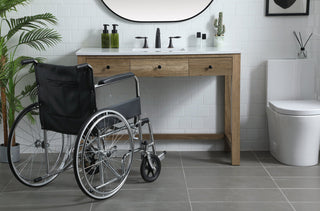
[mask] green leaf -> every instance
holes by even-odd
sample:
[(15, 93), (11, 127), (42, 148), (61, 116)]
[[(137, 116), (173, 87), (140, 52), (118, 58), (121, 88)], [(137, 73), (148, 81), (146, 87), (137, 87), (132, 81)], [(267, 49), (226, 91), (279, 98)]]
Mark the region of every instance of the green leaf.
[(55, 45), (60, 41), (61, 41), (61, 35), (58, 33), (53, 29), (49, 29), (45, 28), (46, 29), (34, 29), (30, 31), (26, 32), (24, 32), (20, 35), (19, 44), (20, 45), (26, 44), (27, 45), (37, 50), (45, 50), (47, 46), (48, 47), (51, 47)]
[(9, 31), (7, 35), (7, 38), (8, 40), (14, 35), (21, 30), (25, 31), (29, 31), (33, 29), (38, 29), (43, 27), (44, 26), (46, 27), (48, 22), (49, 23), (52, 24), (56, 24), (57, 22), (57, 18), (53, 15), (50, 13), (44, 13), (46, 14), (41, 14), (33, 16), (26, 16), (21, 18), (15, 19), (6, 20), (10, 30)]
[(1, 0), (0, 3), (0, 15), (2, 18), (6, 16), (6, 13), (12, 11), (16, 11), (16, 7), (19, 5), (24, 6), (30, 3), (30, 0)]

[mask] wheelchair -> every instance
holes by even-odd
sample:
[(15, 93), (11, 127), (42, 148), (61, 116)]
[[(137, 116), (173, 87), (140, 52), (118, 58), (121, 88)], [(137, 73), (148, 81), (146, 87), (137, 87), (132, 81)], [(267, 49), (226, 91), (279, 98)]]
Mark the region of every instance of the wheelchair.
[[(158, 177), (161, 170), (161, 160), (165, 157), (166, 151), (157, 156), (155, 146), (151, 124), (148, 118), (141, 118), (140, 92), (138, 78), (132, 73), (125, 73), (106, 78), (94, 84), (92, 67), (88, 64), (82, 64), (75, 66), (62, 66), (40, 63), (32, 59), (22, 61), (22, 65), (33, 64), (35, 69), (37, 87), (35, 91), (39, 101), (30, 105), (20, 112), (14, 122), (9, 134), (8, 160), (10, 167), (16, 179), (27, 186), (40, 187), (52, 182), (61, 172), (73, 167), (74, 174), (78, 185), (83, 192), (90, 197), (99, 200), (109, 198), (118, 192), (124, 184), (129, 174), (132, 165), (134, 152), (141, 152), (140, 174), (146, 182), (154, 182)], [(95, 94), (95, 90), (124, 80), (135, 80), (135, 97), (124, 102), (97, 110)], [(20, 151), (20, 160), (14, 162), (12, 143), (19, 143)], [(142, 129), (146, 124), (149, 131), (149, 140), (143, 140)], [(134, 141), (139, 141), (138, 147), (135, 147)]]

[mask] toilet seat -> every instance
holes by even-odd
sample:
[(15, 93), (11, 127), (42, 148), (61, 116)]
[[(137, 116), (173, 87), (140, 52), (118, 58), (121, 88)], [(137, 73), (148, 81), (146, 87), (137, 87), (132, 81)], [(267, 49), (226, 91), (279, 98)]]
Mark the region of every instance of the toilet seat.
[(274, 110), (279, 113), (286, 115), (301, 116), (305, 116), (320, 115), (320, 101), (312, 100), (280, 100), (278, 101), (269, 101), (269, 106)]

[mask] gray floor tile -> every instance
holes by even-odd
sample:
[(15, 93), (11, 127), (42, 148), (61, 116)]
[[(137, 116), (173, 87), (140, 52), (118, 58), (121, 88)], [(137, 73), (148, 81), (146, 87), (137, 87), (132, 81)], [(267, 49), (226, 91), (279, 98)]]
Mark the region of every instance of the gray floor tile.
[[(286, 195), (290, 202), (319, 202), (320, 198), (320, 189), (283, 189), (284, 194)], [(319, 209), (320, 211), (320, 208)]]
[(245, 211), (271, 211), (269, 210), (278, 211), (293, 211), (293, 210), (289, 204), (285, 202), (261, 202), (257, 203), (251, 202), (224, 202), (220, 203), (192, 203), (193, 211)]
[(104, 201), (102, 202), (97, 202), (93, 204), (92, 211), (104, 211), (108, 210), (121, 211), (152, 211), (189, 211), (191, 210), (190, 206), (188, 202), (164, 202), (166, 203), (160, 202), (153, 202), (151, 203), (147, 201), (138, 203), (133, 202), (129, 203), (125, 202), (121, 203), (109, 203), (108, 201)]
[(320, 177), (320, 166), (304, 167), (297, 167), (289, 166), (285, 166), (283, 167), (267, 167), (267, 169), (273, 177)]
[(14, 206), (14, 205), (19, 207), (22, 206), (30, 207), (31, 206), (60, 206), (58, 207), (67, 206), (71, 206), (82, 205), (87, 204), (92, 202), (92, 200), (83, 194), (80, 190), (76, 191), (42, 191), (44, 192), (36, 191), (32, 191), (32, 190), (28, 192), (24, 191), (9, 192), (1, 193), (0, 196), (0, 205)]
[[(181, 157), (183, 162), (183, 166), (185, 167), (202, 166), (221, 166), (230, 165), (231, 163), (231, 154), (226, 152), (181, 152)], [(260, 166), (260, 164), (253, 153), (251, 152), (241, 152), (241, 166)]]
[(279, 162), (279, 161), (272, 157), (262, 157), (264, 158), (259, 158), (259, 159), (264, 166), (267, 167), (279, 167), (288, 166), (284, 164)]
[(177, 189), (174, 188), (170, 189), (164, 189), (144, 190), (140, 190), (138, 189), (134, 190), (122, 189), (113, 197), (108, 199), (107, 202), (109, 203), (138, 202), (164, 202), (162, 203), (171, 202), (188, 202), (188, 200), (187, 191), (183, 189)]
[(216, 177), (208, 176), (186, 176), (187, 184), (188, 188), (276, 188), (275, 184), (274, 183), (270, 177), (263, 177), (245, 176), (240, 177), (218, 176), (220, 177), (214, 176)]
[(275, 178), (276, 183), (278, 184), (280, 188), (319, 188), (320, 190), (320, 178), (310, 178), (306, 177), (304, 178)]
[(296, 210), (297, 211), (319, 211), (320, 209), (320, 202), (312, 203), (308, 203), (309, 202), (305, 203), (292, 203), (294, 207)]
[(243, 201), (250, 202), (260, 201), (267, 202), (276, 202), (285, 201), (285, 199), (281, 193), (278, 189), (191, 189), (189, 190), (191, 201), (194, 202), (202, 201), (209, 202), (207, 201), (216, 202), (221, 202), (225, 201), (230, 202), (239, 202)]
[(8, 164), (4, 163), (0, 163), (0, 192), (3, 191), (3, 190), (8, 183), (9, 183), (12, 178), (13, 176), (14, 178), (13, 174), (12, 174)]
[(208, 176), (268, 176), (267, 172), (261, 167), (252, 167), (232, 166), (229, 166), (225, 167), (212, 167), (208, 168), (204, 167), (187, 167), (185, 168), (185, 172), (187, 177)]
[[(182, 167), (181, 162), (180, 155), (179, 153), (181, 152), (173, 152), (169, 151), (171, 152), (167, 152), (164, 159), (161, 162), (162, 169), (163, 168), (180, 168)], [(133, 162), (132, 166), (135, 167), (140, 168), (141, 161), (141, 157), (139, 153), (136, 153), (134, 156)], [(159, 155), (161, 152), (156, 153)]]
[(73, 169), (70, 169), (58, 175), (57, 178), (50, 183), (45, 186), (37, 188), (32, 188), (24, 185), (14, 178), (10, 183), (4, 190), (4, 192), (21, 191), (54, 191), (73, 190), (78, 191), (79, 189), (78, 185), (77, 185), (73, 171)]
[(265, 158), (272, 157), (271, 153), (268, 151), (254, 151), (256, 152), (252, 152), (259, 158)]
[(89, 211), (91, 206), (91, 203), (85, 203), (87, 204), (68, 205), (39, 205), (35, 204), (31, 206), (30, 205), (26, 206), (23, 205), (19, 206), (0, 206), (0, 210), (7, 211), (5, 210), (16, 211), (58, 211)]
[[(270, 152), (268, 151), (259, 151), (257, 152), (253, 152), (263, 164), (265, 166), (289, 166), (280, 162), (272, 156)], [(320, 162), (318, 164), (317, 166), (320, 166)], [(319, 161), (320, 161), (320, 154), (319, 156)]]
[(83, 194), (77, 185), (72, 170), (63, 173), (53, 182), (43, 188), (30, 188), (19, 183), (14, 177), (7, 164), (0, 163), (0, 210), (71, 210), (121, 210), (153, 210), (157, 211), (168, 210), (178, 211), (191, 210), (186, 186), (186, 182), (194, 211), (202, 210), (227, 211), (245, 211), (258, 210), (293, 211), (264, 168), (270, 173), (297, 211), (309, 211), (320, 210), (320, 165), (312, 167), (292, 167), (281, 164), (272, 157), (269, 152), (241, 152), (241, 166), (230, 166), (230, 154), (223, 152), (169, 152), (162, 162), (162, 170), (158, 180), (152, 183), (145, 183), (140, 175), (140, 166), (141, 160), (136, 153), (134, 163), (127, 181), (122, 189), (113, 197), (107, 200), (95, 201)]
[(157, 180), (151, 183), (148, 183), (143, 180), (140, 173), (140, 169), (136, 168), (132, 168), (129, 176), (123, 188), (130, 189), (153, 189), (158, 188), (159, 189), (168, 188), (173, 188), (186, 189), (186, 185), (185, 182), (182, 168), (162, 168), (159, 176)]

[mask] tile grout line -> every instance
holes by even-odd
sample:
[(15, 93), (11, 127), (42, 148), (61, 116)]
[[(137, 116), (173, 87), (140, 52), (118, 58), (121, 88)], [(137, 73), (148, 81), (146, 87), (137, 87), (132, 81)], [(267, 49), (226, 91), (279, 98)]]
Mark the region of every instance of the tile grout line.
[(252, 152), (263, 168), (267, 173), (270, 177), (273, 182), (284, 197), (289, 205), (290, 205), (293, 210), (294, 211), (296, 211), (295, 207), (293, 205), (289, 200), (287, 196), (285, 195), (283, 191), (277, 183), (273, 177), (261, 161), (258, 157), (255, 152)]
[(89, 211), (92, 211), (93, 206), (93, 202), (92, 201), (89, 209)]
[(4, 193), (8, 186), (12, 183), (14, 179), (17, 179), (15, 178), (11, 178), (9, 182), (5, 185), (3, 187), (1, 191), (1, 193)]
[(181, 155), (181, 152), (179, 152), (179, 155), (182, 168), (183, 175), (185, 183), (187, 194), (189, 204), (191, 211), (193, 211), (193, 208), (191, 203), (191, 199), (189, 191), (187, 184), (186, 176), (183, 163)]

